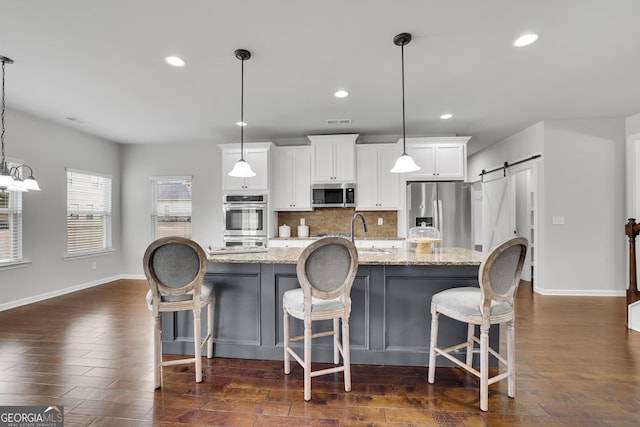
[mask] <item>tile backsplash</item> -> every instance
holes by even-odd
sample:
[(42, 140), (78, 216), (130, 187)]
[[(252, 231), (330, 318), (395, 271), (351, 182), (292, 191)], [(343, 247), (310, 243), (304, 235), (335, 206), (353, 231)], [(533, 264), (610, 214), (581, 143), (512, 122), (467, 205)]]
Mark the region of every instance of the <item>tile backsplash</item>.
[[(315, 235), (321, 233), (350, 233), (351, 223), (351, 219), (356, 212), (355, 209), (343, 208), (319, 208), (313, 211), (303, 212), (292, 211), (278, 212), (278, 226), (285, 224), (291, 226), (291, 237), (297, 237), (297, 226), (300, 225), (300, 219), (304, 218), (306, 223), (309, 227), (309, 231), (310, 235)], [(368, 229), (368, 233), (364, 234), (361, 220), (357, 218), (355, 226), (356, 237), (381, 238), (393, 238), (397, 237), (397, 211), (357, 211), (365, 217)], [(382, 218), (383, 225), (378, 225), (378, 218)]]

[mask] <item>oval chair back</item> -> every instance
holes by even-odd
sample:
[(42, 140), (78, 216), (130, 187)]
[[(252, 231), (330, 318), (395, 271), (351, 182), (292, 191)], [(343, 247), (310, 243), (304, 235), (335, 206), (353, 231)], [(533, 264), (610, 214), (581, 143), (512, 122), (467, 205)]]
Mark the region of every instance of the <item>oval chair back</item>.
[(311, 304), (311, 297), (326, 300), (340, 298), (346, 303), (349, 297), (354, 278), (357, 272), (358, 262), (357, 248), (346, 239), (337, 237), (331, 237), (318, 240), (305, 248), (299, 258), (297, 265), (297, 277), (304, 294), (305, 302)]

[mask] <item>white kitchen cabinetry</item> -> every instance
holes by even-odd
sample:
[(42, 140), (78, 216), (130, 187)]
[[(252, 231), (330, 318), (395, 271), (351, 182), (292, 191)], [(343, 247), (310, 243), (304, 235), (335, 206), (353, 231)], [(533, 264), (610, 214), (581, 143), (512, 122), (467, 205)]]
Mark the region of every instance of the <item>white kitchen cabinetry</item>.
[(396, 173), (391, 173), (390, 170), (394, 165), (396, 159), (401, 153), (401, 149), (398, 144), (357, 144), (357, 176), (356, 209), (361, 210), (396, 210), (400, 208), (400, 175)]
[(272, 198), (273, 210), (280, 211), (311, 210), (311, 148), (307, 146), (302, 147), (276, 147), (274, 150)]
[(406, 180), (466, 180), (467, 159), (466, 152), (466, 146), (470, 137), (426, 137), (422, 138), (407, 138), (406, 143), (406, 151), (422, 169), (418, 171), (406, 174)]
[(228, 174), (233, 168), (235, 164), (240, 158), (240, 144), (219, 144), (222, 154), (222, 191), (250, 191), (254, 190), (269, 191), (269, 171), (270, 151), (273, 143), (267, 143), (254, 143), (244, 144), (244, 157), (256, 174), (256, 177), (246, 178), (231, 177)]
[(312, 152), (312, 183), (335, 183), (356, 182), (355, 148), (355, 144), (358, 134), (343, 134), (341, 135), (313, 135), (308, 137), (311, 142)]

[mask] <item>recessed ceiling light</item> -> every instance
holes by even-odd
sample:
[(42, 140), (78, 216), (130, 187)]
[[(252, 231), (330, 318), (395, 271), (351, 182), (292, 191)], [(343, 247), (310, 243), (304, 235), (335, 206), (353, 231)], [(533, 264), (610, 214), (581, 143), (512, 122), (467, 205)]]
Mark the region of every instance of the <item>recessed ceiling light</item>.
[(339, 90), (334, 93), (335, 98), (336, 97), (339, 98), (343, 98), (348, 97), (349, 93), (347, 91), (343, 90)]
[(449, 119), (453, 117), (453, 115), (449, 113), (445, 113), (440, 116), (440, 119), (445, 119), (443, 120)]
[(513, 44), (514, 47), (522, 47), (527, 46), (533, 43), (538, 40), (539, 37), (538, 34), (533, 33), (529, 33), (521, 36), (514, 41)]
[(243, 126), (241, 127), (247, 126), (247, 123), (245, 122), (236, 122), (237, 127), (238, 126)]
[(182, 59), (178, 57), (174, 56), (170, 56), (165, 58), (165, 62), (170, 65), (176, 67), (181, 67), (185, 66), (185, 61)]

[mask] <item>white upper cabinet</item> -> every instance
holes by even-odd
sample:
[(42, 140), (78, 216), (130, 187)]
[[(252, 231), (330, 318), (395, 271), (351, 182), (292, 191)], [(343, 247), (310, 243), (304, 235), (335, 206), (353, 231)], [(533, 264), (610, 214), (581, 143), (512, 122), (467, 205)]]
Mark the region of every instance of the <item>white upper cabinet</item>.
[(240, 144), (218, 144), (222, 152), (222, 168), (222, 191), (251, 191), (256, 190), (265, 191), (269, 191), (269, 171), (270, 151), (273, 143), (267, 143), (244, 143), (244, 157), (256, 174), (256, 176), (249, 178), (244, 178), (232, 177), (227, 174), (233, 169), (235, 164), (240, 158)]
[(400, 174), (389, 172), (394, 165), (396, 158), (402, 153), (399, 144), (357, 144), (357, 175), (356, 210), (395, 210), (400, 208)]
[(470, 137), (425, 137), (421, 138), (406, 138), (406, 151), (422, 169), (418, 171), (406, 174), (406, 180), (466, 180), (467, 170), (467, 163), (466, 146)]
[(312, 183), (332, 183), (355, 182), (356, 178), (355, 151), (355, 144), (358, 134), (343, 134), (341, 135), (313, 135), (308, 137), (311, 142), (312, 152)]
[(311, 147), (307, 146), (301, 147), (278, 147), (274, 148), (273, 177), (273, 187), (271, 192), (273, 199), (273, 209), (279, 211), (306, 210), (311, 210)]

